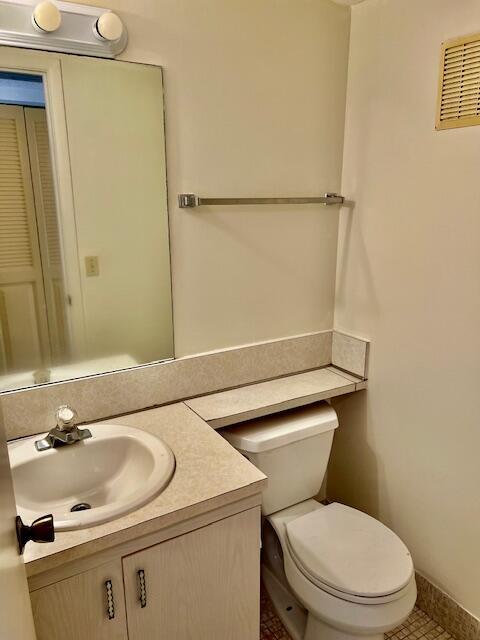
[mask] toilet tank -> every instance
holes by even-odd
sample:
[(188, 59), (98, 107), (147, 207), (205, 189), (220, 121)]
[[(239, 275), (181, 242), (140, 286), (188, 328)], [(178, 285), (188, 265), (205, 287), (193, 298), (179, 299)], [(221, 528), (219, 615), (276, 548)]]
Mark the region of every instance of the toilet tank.
[(225, 438), (268, 477), (268, 484), (262, 495), (262, 513), (268, 515), (318, 495), (325, 475), (333, 441), (334, 430), (338, 427), (338, 418), (333, 408), (325, 402), (306, 407), (287, 411), (270, 416), (251, 420), (240, 425), (223, 429), (220, 433)]

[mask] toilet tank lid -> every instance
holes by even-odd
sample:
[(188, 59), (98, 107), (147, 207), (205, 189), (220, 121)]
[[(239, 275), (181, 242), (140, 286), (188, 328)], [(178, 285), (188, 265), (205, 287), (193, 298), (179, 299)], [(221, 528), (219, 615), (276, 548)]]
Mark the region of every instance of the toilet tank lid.
[(251, 420), (240, 425), (222, 430), (222, 435), (237, 449), (250, 453), (256, 453), (270, 450), (326, 432), (333, 430), (338, 427), (338, 418), (334, 409), (326, 403), (319, 403), (311, 406), (286, 411), (276, 414)]

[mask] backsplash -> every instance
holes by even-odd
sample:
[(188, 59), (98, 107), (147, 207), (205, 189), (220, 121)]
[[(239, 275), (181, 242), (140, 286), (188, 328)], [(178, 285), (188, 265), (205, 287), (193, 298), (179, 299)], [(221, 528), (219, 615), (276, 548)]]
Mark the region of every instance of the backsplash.
[[(332, 364), (332, 344), (334, 331), (324, 331), (316, 333), (178, 359), (170, 362), (149, 365), (138, 368), (19, 391), (5, 393), (0, 396), (7, 438), (11, 439), (39, 433), (51, 428), (55, 409), (62, 404), (69, 404), (77, 410), (80, 422), (91, 422), (218, 391), (326, 366)], [(354, 347), (350, 361), (355, 363), (354, 357), (365, 358), (368, 348), (368, 341), (352, 338)], [(357, 362), (356, 369), (365, 368), (365, 363)]]

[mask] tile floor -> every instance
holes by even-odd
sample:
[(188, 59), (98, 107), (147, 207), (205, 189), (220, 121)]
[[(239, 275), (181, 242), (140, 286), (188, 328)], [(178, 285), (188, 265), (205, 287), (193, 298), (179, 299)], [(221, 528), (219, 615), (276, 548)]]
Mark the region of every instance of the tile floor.
[(416, 607), (406, 622), (390, 632), (386, 634), (386, 638), (390, 640), (418, 640), (421, 638), (427, 640), (454, 640), (452, 636), (420, 609)]
[(260, 640), (291, 640), (291, 639), (277, 615), (271, 602), (267, 595), (262, 584), (261, 595)]
[[(411, 615), (406, 622), (394, 630), (385, 635), (387, 640), (454, 640), (452, 636), (419, 609), (415, 608)], [(262, 589), (261, 604), (261, 629), (260, 640), (291, 640), (276, 613), (264, 589)]]

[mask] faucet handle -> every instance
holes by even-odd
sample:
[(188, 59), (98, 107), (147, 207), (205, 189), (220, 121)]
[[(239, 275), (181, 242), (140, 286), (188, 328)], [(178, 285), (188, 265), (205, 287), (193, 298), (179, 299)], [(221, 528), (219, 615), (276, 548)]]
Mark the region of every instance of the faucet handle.
[(55, 413), (57, 428), (61, 431), (67, 432), (71, 431), (75, 428), (77, 420), (77, 414), (74, 409), (67, 405), (63, 405), (58, 407)]

